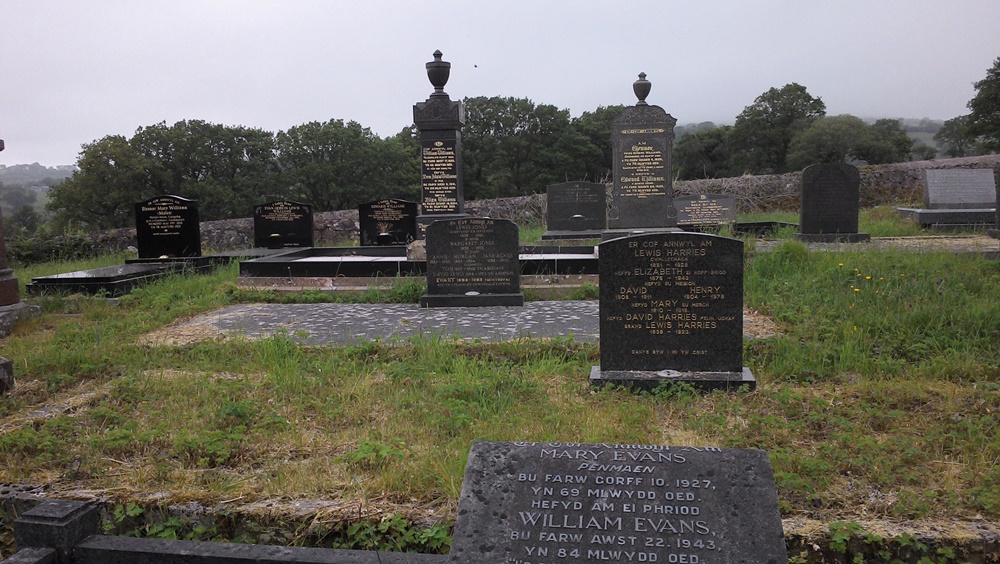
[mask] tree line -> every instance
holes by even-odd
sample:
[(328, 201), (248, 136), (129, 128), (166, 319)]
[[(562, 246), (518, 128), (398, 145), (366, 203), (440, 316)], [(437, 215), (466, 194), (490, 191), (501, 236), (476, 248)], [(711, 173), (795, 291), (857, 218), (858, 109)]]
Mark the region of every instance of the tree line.
[[(384, 139), (357, 122), (332, 119), (325, 122), (311, 122), (274, 133), (259, 129), (189, 120), (141, 127), (129, 138), (112, 134), (83, 146), (73, 176), (49, 190), (50, 231), (71, 228), (93, 230), (132, 226), (133, 203), (169, 193), (198, 200), (202, 220), (247, 217), (258, 203), (285, 198), (312, 204), (316, 211), (351, 209), (363, 202), (388, 197), (420, 199), (419, 139), (412, 125)], [(899, 119), (881, 119), (869, 124), (852, 115), (827, 116), (824, 102), (796, 82), (762, 93), (737, 116), (733, 126), (702, 123), (680, 132), (673, 153), (674, 176), (679, 180), (790, 172), (812, 164), (843, 162), (881, 164), (934, 157), (937, 150), (911, 140)], [(521, 98), (477, 97), (464, 99), (467, 121), (462, 133), (465, 195), (470, 199), (515, 196), (543, 191), (547, 185), (572, 180), (608, 181), (612, 167), (611, 122), (625, 107), (608, 105), (572, 118), (567, 110)], [(968, 105), (972, 113), (947, 121), (933, 137), (949, 156), (966, 156), (1000, 150), (1000, 57), (984, 79), (974, 84), (978, 94)]]

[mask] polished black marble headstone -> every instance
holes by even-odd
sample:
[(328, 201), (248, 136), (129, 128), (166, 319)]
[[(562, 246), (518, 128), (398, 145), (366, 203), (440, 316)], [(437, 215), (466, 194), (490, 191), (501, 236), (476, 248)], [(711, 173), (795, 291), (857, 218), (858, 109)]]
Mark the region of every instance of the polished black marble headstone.
[(857, 166), (842, 164), (823, 164), (810, 166), (803, 170), (801, 180), (800, 233), (796, 235), (797, 239), (814, 242), (858, 242), (870, 240), (870, 235), (858, 232), (859, 196), (860, 177)]
[(546, 193), (546, 227), (548, 232), (570, 232), (603, 231), (607, 225), (607, 188), (606, 184), (587, 182), (567, 182), (548, 186)]
[(646, 104), (645, 97), (649, 93), (650, 85), (643, 72), (633, 86), (639, 100), (635, 106), (627, 107), (613, 121), (611, 139), (613, 155), (613, 186), (608, 204), (608, 230), (614, 230), (670, 228), (676, 226), (676, 210), (673, 205), (671, 166), (675, 119), (658, 106)]
[(138, 255), (140, 259), (174, 258), (181, 257), (201, 257), (200, 226), (197, 201), (171, 195), (163, 195), (143, 202), (135, 203), (135, 209)]
[(692, 563), (731, 562), (784, 564), (788, 561), (772, 469), (765, 451), (706, 447), (601, 444), (521, 443), (475, 442), (471, 450), (465, 472), (450, 553), (450, 562), (495, 564), (568, 562), (581, 563), (602, 562)]
[(383, 199), (376, 201), (359, 204), (359, 225), (361, 246), (391, 245), (405, 245), (415, 240), (417, 232), (416, 223), (418, 203), (397, 199)]
[(742, 364), (743, 338), (743, 244), (741, 240), (699, 233), (654, 233), (610, 240), (599, 246), (600, 356), (600, 366), (592, 368), (591, 383), (597, 386), (612, 384), (649, 389), (666, 382), (683, 381), (702, 389), (736, 389), (745, 384), (750, 390), (756, 386), (753, 376)]
[(428, 227), (426, 235), (426, 252), (427, 292), (421, 299), (422, 307), (520, 306), (525, 302), (520, 287), (519, 252), (519, 233), (517, 225), (511, 220), (483, 218), (464, 218), (436, 221)]
[(736, 222), (736, 196), (723, 194), (698, 194), (700, 195), (683, 196), (674, 198), (674, 206), (677, 211), (677, 225), (681, 227), (713, 227), (732, 224)]
[(254, 247), (259, 248), (265, 248), (278, 249), (290, 247), (314, 247), (312, 205), (290, 201), (281, 200), (254, 206)]

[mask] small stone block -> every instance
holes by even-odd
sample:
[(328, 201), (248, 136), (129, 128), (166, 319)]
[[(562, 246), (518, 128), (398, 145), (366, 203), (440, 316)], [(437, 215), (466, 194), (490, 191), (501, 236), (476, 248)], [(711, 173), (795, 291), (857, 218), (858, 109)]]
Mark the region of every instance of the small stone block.
[(15, 384), (13, 368), (13, 363), (8, 359), (0, 357), (0, 395), (4, 394), (13, 390)]
[(744, 366), (742, 372), (681, 372), (666, 370), (657, 372), (649, 371), (633, 371), (613, 370), (603, 371), (597, 366), (593, 366), (590, 375), (590, 383), (592, 387), (603, 387), (609, 385), (619, 386), (634, 390), (651, 391), (665, 383), (676, 382), (683, 382), (702, 392), (708, 393), (715, 390), (732, 391), (737, 391), (742, 388), (746, 391), (753, 391), (756, 387), (756, 381), (750, 369)]
[(58, 562), (67, 562), (73, 547), (84, 538), (98, 533), (99, 512), (96, 506), (84, 502), (69, 500), (47, 500), (23, 514), (14, 523), (15, 545), (18, 549), (31, 547), (38, 548), (50, 548), (56, 550), (59, 555)]

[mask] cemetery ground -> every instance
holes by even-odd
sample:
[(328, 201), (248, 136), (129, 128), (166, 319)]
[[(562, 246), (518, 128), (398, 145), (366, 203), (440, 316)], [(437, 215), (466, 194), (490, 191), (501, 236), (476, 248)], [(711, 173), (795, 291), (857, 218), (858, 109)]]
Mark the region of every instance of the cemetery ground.
[[(332, 299), (317, 292), (290, 295), (240, 289), (235, 264), (206, 275), (174, 275), (114, 300), (68, 296), (32, 298), (44, 315), (19, 326), (3, 343), (3, 356), (16, 360), (17, 388), (0, 402), (0, 483), (50, 496), (106, 501), (104, 529), (115, 534), (437, 552), (446, 552), (468, 450), (476, 440), (715, 446), (766, 449), (773, 468), (793, 561), (845, 557), (861, 543), (936, 562), (961, 561), (962, 542), (987, 529), (996, 533), (1000, 519), (1000, 262), (976, 254), (844, 246), (836, 252), (816, 252), (787, 234), (767, 252), (746, 252), (744, 302), (751, 323), (773, 323), (774, 329), (744, 338), (744, 361), (759, 381), (755, 392), (699, 394), (681, 384), (640, 395), (617, 389), (591, 390), (587, 375), (599, 358), (598, 345), (564, 339), (490, 344), (432, 335), (401, 342), (361, 342), (348, 347), (298, 346), (290, 334), (258, 340), (236, 337), (165, 345), (143, 337), (175, 322), (228, 305), (260, 301), (312, 301)], [(880, 208), (862, 212), (861, 229), (877, 237), (907, 235), (913, 228)], [(122, 256), (83, 262), (14, 267), (19, 279), (119, 263)], [(416, 302), (423, 290), (421, 281), (405, 281), (390, 289), (342, 299)], [(15, 505), (1, 504), (0, 556), (10, 556)]]

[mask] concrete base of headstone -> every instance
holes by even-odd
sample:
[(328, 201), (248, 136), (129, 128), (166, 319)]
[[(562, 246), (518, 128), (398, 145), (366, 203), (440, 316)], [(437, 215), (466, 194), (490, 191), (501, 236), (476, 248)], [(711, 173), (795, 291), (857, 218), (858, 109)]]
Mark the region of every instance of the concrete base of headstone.
[(509, 294), (440, 294), (436, 295), (426, 294), (421, 297), (420, 306), (425, 308), (444, 307), (479, 307), (508, 306), (517, 307), (524, 306), (524, 293), (511, 293)]
[(590, 375), (590, 383), (592, 387), (603, 387), (609, 385), (619, 386), (641, 391), (650, 391), (665, 383), (676, 382), (683, 382), (703, 392), (710, 392), (715, 390), (736, 391), (745, 386), (747, 391), (753, 391), (756, 387), (756, 381), (749, 367), (743, 367), (742, 372), (682, 372), (674, 370), (650, 371), (630, 371), (610, 370), (602, 371), (599, 366), (593, 366)]
[(896, 208), (897, 213), (904, 219), (910, 219), (922, 226), (941, 225), (962, 225), (971, 226), (996, 224), (996, 209), (934, 209), (912, 208)]
[(603, 236), (604, 230), (568, 231), (557, 231), (547, 231), (541, 236), (541, 240), (545, 241), (558, 240), (586, 240), (599, 239)]
[(4, 337), (10, 334), (16, 324), (21, 321), (41, 315), (41, 307), (22, 303), (5, 306), (0, 306), (0, 338)]
[(621, 229), (612, 229), (606, 230), (601, 233), (601, 238), (602, 242), (620, 238), (641, 235), (649, 235), (657, 233), (681, 233), (686, 231), (676, 227), (668, 228), (643, 228)]
[(15, 383), (13, 368), (13, 363), (8, 359), (0, 357), (0, 396), (13, 390)]
[(867, 242), (871, 240), (870, 234), (864, 233), (817, 233), (813, 234), (795, 233), (794, 238), (800, 241), (818, 243), (856, 243)]

